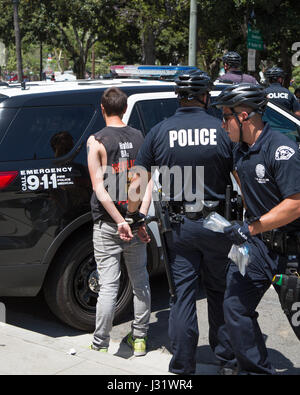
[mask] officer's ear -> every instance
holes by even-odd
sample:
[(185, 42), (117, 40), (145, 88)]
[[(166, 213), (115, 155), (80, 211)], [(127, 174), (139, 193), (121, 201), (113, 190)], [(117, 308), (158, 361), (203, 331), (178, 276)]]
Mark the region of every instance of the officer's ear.
[(240, 114), (242, 117), (242, 121), (248, 121), (249, 119), (248, 120), (249, 113), (245, 110), (244, 110), (240, 112)]

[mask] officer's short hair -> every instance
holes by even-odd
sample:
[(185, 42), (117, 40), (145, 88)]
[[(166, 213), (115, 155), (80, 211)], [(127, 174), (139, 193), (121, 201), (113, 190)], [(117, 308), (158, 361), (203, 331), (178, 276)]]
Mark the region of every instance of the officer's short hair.
[(125, 92), (124, 92), (120, 89), (116, 87), (112, 87), (107, 89), (106, 89), (103, 94), (101, 100), (101, 104), (102, 104), (107, 115), (109, 116), (113, 115), (122, 116), (126, 110), (127, 104), (127, 96)]
[[(180, 107), (181, 106), (189, 106), (187, 107), (194, 106), (199, 106), (199, 100), (195, 99), (189, 100), (191, 99), (185, 98), (179, 98)], [(205, 94), (203, 93), (204, 94), (200, 94), (196, 97), (199, 99), (203, 99), (203, 98)]]

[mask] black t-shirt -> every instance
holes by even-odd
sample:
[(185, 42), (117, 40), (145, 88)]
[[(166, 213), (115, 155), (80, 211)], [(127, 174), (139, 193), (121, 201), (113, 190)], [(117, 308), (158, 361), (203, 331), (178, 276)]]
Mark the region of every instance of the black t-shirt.
[[(126, 212), (127, 194), (128, 184), (130, 181), (128, 171), (133, 166), (139, 150), (144, 140), (142, 133), (140, 131), (129, 126), (121, 127), (109, 127), (104, 128), (94, 135), (96, 140), (104, 145), (107, 155), (107, 163), (106, 174), (104, 178), (105, 186), (116, 206), (123, 216)], [(97, 197), (94, 191), (91, 198), (91, 203), (92, 215), (94, 222), (98, 220), (103, 220), (109, 222), (114, 222), (97, 198)]]
[[(204, 169), (204, 200), (225, 200), (226, 186), (231, 184), (230, 173), (233, 167), (233, 146), (226, 132), (222, 129), (220, 120), (209, 115), (202, 107), (180, 107), (173, 116), (154, 126), (147, 135), (136, 160), (136, 165), (145, 167), (152, 174), (157, 166), (162, 174), (162, 168), (181, 170), (181, 180), (175, 175), (169, 178), (170, 185), (165, 185), (161, 182), (163, 191), (171, 191), (167, 194), (171, 201), (192, 201), (186, 197), (187, 192), (187, 185), (191, 187), (193, 194), (197, 200), (197, 183), (201, 174), (200, 168)], [(174, 190), (179, 192), (174, 197)], [(179, 174), (177, 170), (173, 174)]]

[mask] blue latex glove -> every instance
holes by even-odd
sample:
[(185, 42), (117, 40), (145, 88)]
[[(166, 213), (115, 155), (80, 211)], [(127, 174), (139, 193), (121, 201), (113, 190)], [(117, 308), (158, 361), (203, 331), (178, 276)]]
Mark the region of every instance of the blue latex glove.
[(233, 225), (225, 227), (224, 229), (224, 233), (226, 237), (236, 245), (240, 245), (246, 242), (251, 237), (248, 225), (245, 221), (242, 225), (235, 223)]

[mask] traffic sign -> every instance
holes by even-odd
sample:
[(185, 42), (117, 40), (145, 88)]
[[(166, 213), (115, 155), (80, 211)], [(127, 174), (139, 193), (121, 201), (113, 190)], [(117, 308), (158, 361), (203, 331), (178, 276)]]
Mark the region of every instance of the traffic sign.
[(248, 27), (247, 46), (249, 49), (262, 50), (264, 49), (264, 45), (263, 43), (262, 36), (259, 30), (252, 30), (251, 27)]

